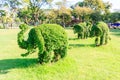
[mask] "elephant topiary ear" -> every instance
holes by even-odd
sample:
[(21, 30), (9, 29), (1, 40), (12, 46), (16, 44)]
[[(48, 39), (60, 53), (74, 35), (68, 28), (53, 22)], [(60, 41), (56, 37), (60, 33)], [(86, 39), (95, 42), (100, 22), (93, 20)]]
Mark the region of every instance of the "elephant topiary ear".
[(28, 28), (28, 25), (26, 24), (20, 24), (19, 28), (24, 31), (25, 30), (29, 29)]

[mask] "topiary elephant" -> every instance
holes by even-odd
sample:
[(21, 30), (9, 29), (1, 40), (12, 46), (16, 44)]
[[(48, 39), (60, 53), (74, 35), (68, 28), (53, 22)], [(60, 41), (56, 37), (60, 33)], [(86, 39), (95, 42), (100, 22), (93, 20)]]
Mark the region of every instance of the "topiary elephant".
[(78, 36), (78, 40), (80, 37), (80, 39), (84, 39), (89, 37), (90, 33), (89, 33), (91, 28), (91, 24), (87, 22), (84, 22), (74, 25), (73, 29), (75, 34), (76, 32)]
[(108, 43), (109, 35), (109, 29), (107, 24), (101, 21), (102, 22), (98, 22), (92, 26), (90, 33), (90, 37), (96, 37), (95, 42), (96, 46), (103, 45), (103, 44), (107, 44)]
[[(28, 35), (28, 39), (25, 40), (24, 37), (24, 33), (27, 31), (28, 27), (26, 24), (22, 24), (19, 26), (21, 30), (18, 34), (18, 43), (19, 47), (24, 48), (22, 49), (27, 49), (28, 52), (24, 54), (22, 54), (22, 56), (26, 56), (34, 52), (36, 48), (37, 50), (37, 47), (39, 51), (38, 52), (38, 59), (41, 64), (45, 62), (46, 63), (52, 61), (56, 61), (60, 58), (64, 58), (65, 57), (67, 53), (68, 41), (67, 35), (64, 29), (60, 26), (56, 24), (43, 24), (39, 26), (35, 27), (30, 30)], [(52, 57), (52, 52), (55, 55), (53, 56)]]

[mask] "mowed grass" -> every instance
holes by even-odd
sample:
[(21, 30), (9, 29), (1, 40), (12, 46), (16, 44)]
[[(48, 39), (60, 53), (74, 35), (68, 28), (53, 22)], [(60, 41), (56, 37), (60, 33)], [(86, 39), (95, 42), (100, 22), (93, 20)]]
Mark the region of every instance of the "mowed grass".
[(26, 50), (20, 49), (18, 45), (17, 44), (17, 33), (20, 31), (17, 29), (5, 29), (7, 30), (1, 29), (0, 32), (0, 80), (120, 80), (120, 30), (111, 30), (110, 35), (112, 39), (110, 40), (108, 45), (97, 47), (94, 46), (94, 38), (92, 38), (81, 40), (76, 39), (76, 36), (71, 29), (67, 29), (66, 32), (68, 33), (69, 41), (69, 46), (68, 53), (65, 59), (59, 61), (55, 63), (50, 63), (43, 65), (38, 64), (37, 61), (37, 53), (32, 54), (26, 57), (22, 57), (20, 56), (21, 54), (26, 52)]

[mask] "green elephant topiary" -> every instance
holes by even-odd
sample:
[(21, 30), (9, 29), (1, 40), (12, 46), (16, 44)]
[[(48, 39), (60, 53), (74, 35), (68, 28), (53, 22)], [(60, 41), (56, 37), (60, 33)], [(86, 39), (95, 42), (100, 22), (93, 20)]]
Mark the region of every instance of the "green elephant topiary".
[(78, 36), (78, 40), (80, 37), (80, 39), (84, 39), (88, 38), (90, 34), (91, 24), (87, 22), (84, 22), (74, 25), (73, 29), (75, 34), (76, 32)]
[(99, 45), (107, 44), (108, 43), (109, 35), (109, 30), (108, 26), (105, 22), (99, 21), (101, 22), (98, 22), (92, 26), (90, 33), (90, 37), (96, 37), (95, 42), (96, 46), (101, 46)]
[[(24, 38), (24, 33), (28, 30), (28, 26), (26, 24), (22, 24), (19, 26), (21, 30), (18, 34), (18, 43), (19, 47), (21, 47), (23, 49), (27, 49), (28, 52), (24, 54), (22, 54), (22, 56), (26, 56), (32, 53), (38, 48), (39, 52), (38, 53), (38, 57), (39, 63), (46, 63), (52, 61), (50, 62), (54, 62), (56, 61), (60, 58), (64, 58), (65, 57), (67, 53), (68, 41), (67, 35), (64, 29), (60, 26), (56, 24), (43, 24), (33, 28), (29, 31), (28, 38), (26, 41)], [(54, 56), (52, 56), (52, 51), (54, 54)]]

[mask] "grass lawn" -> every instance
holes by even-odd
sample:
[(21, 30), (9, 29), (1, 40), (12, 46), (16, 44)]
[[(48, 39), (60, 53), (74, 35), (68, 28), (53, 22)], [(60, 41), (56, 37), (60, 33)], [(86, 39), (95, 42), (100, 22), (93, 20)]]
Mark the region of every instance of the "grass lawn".
[(17, 44), (17, 33), (20, 31), (17, 29), (5, 29), (7, 30), (1, 29), (0, 32), (0, 80), (120, 80), (120, 30), (111, 30), (110, 34), (112, 39), (109, 43), (110, 44), (99, 47), (95, 47), (94, 44), (94, 38), (92, 38), (81, 40), (76, 39), (76, 35), (74, 35), (72, 30), (68, 29), (66, 30), (68, 34), (69, 38), (69, 45), (68, 54), (65, 59), (61, 60), (56, 63), (41, 65), (37, 63), (37, 53), (32, 54), (27, 57), (22, 57), (19, 55), (26, 52), (26, 51), (22, 49), (19, 48)]

